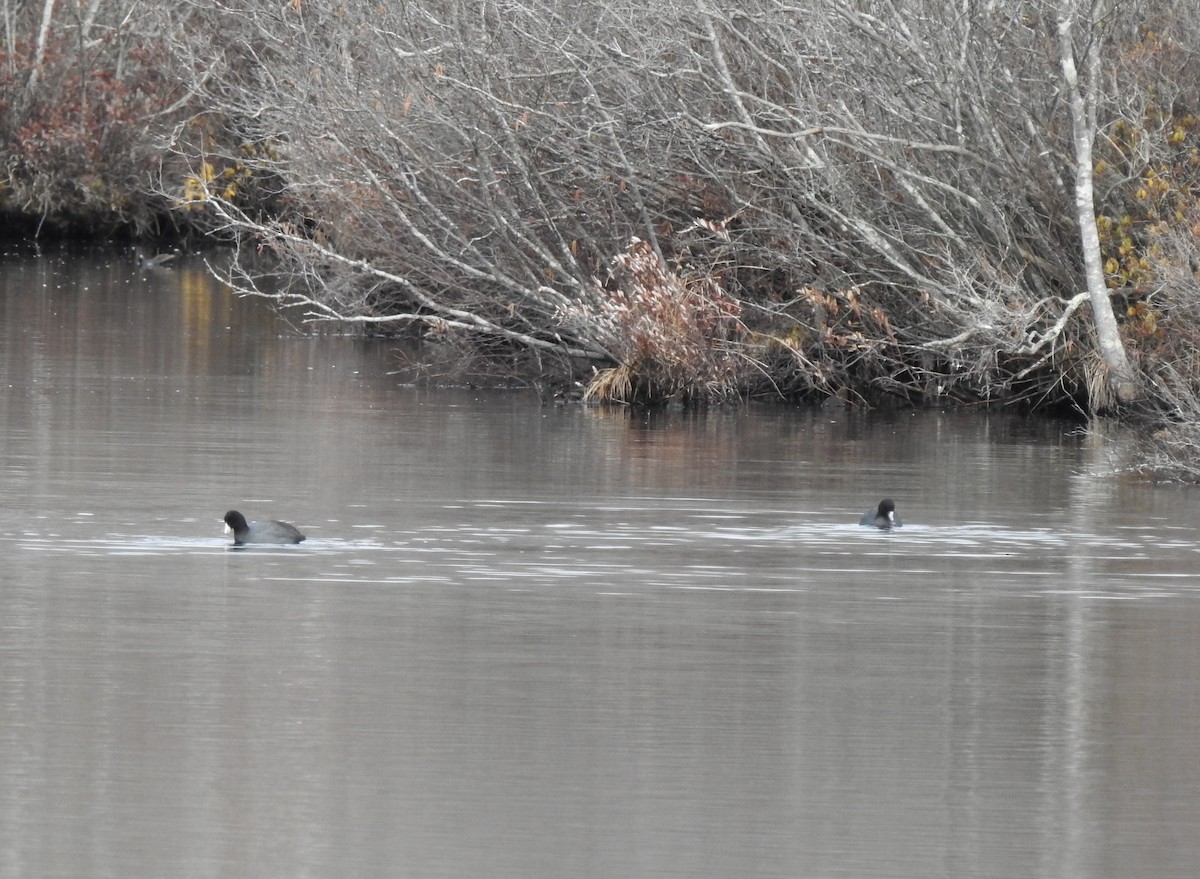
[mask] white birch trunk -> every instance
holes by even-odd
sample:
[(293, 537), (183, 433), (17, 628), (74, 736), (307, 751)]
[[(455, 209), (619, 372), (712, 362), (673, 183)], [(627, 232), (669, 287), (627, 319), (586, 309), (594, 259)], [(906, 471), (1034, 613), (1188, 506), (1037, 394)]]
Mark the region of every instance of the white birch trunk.
[(44, 60), (49, 31), (53, 18), (55, 0), (44, 0), (42, 20), (38, 32), (34, 61), (27, 85), (27, 94), (31, 96), (35, 92), (40, 76), (41, 68)]
[(1086, 281), (1101, 358), (1107, 370), (1107, 384), (1121, 403), (1133, 403), (1140, 395), (1135, 376), (1129, 364), (1106, 286), (1094, 207), (1092, 150), (1096, 131), (1096, 108), (1099, 62), (1098, 33), (1092, 33), (1088, 43), (1086, 60), (1087, 93), (1080, 86), (1074, 51), (1073, 34), (1076, 0), (1061, 0), (1057, 12), (1057, 26), (1063, 74), (1071, 117), (1075, 158), (1075, 202)]

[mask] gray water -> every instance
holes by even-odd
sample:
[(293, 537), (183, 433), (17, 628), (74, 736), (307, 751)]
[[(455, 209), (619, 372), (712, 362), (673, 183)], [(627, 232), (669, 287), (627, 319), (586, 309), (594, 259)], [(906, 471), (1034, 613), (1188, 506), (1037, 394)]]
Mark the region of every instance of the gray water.
[[(0, 877), (30, 877), (1056, 877), (1193, 877), (1200, 858), (1200, 497), (1190, 488), (1148, 485), (1109, 475), (1111, 449), (1068, 424), (977, 413), (859, 414), (751, 406), (735, 411), (651, 414), (546, 405), (530, 394), (428, 388), (397, 373), (396, 343), (301, 333), (258, 300), (236, 299), (193, 261), (151, 273), (113, 257), (7, 255), (0, 264)], [(302, 546), (231, 549), (219, 519), (227, 509), (295, 522), (309, 537)], [(889, 534), (853, 524), (886, 493), (907, 525)]]

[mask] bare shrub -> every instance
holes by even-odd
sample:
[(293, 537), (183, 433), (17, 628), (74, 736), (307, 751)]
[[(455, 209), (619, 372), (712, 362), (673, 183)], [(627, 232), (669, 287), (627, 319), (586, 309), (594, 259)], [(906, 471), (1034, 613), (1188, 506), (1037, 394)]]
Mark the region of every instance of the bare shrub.
[[(173, 86), (161, 76), (164, 48), (144, 45), (118, 48), (113, 40), (102, 38), (85, 59), (80, 59), (71, 36), (57, 32), (43, 48), (35, 100), (29, 100), (28, 84), (29, 68), (11, 53), (0, 52), (0, 142), (8, 156), (6, 186), (0, 192), (0, 204), (9, 211), (41, 217), (54, 224), (86, 229), (115, 229), (128, 224), (147, 232), (165, 209), (163, 203), (148, 202), (159, 152), (145, 122), (163, 111), (172, 99)], [(13, 48), (15, 56), (25, 56), (25, 47), (18, 42)]]
[[(600, 366), (688, 362), (669, 351), (654, 359), (636, 349), (655, 341), (686, 348), (671, 334), (648, 334), (617, 352), (603, 304), (610, 259), (635, 235), (688, 288), (707, 277), (739, 305), (747, 333), (718, 376), (686, 381), (667, 371), (648, 385), (668, 394), (726, 393), (733, 375), (743, 388), (842, 394), (854, 400), (892, 392), (909, 398), (950, 388), (967, 398), (1032, 397), (1057, 386), (1057, 361), (1088, 338), (1087, 325), (1075, 320), (1080, 267), (1072, 222), (1069, 143), (1048, 94), (1057, 87), (1053, 34), (1003, 3), (960, 13), (932, 0), (868, 14), (850, 2), (819, 2), (800, 21), (792, 7), (769, 0), (728, 8), (716, 6), (511, 3), (434, 0), (396, 7), (316, 1), (268, 10), (247, 2), (226, 7), (221, 34), (247, 33), (244, 67), (222, 66), (204, 84), (208, 96), (279, 147), (278, 172), (287, 180), (275, 237), (257, 217), (244, 224), (228, 211), (220, 223), (294, 251), (307, 296), (340, 316), (444, 327), (447, 313), (474, 315), (476, 339), (493, 332), (512, 342), (587, 353)], [(864, 341), (825, 328), (807, 290), (848, 297), (844, 314), (860, 314)], [(733, 369), (741, 356), (762, 368)]]
[[(162, 61), (152, 97), (138, 112), (167, 122), (172, 155), (155, 166), (158, 194), (181, 221), (235, 240), (244, 259), (229, 280), (303, 308), (308, 318), (422, 331), (461, 348), (460, 362), (506, 364), (552, 376), (575, 375), (582, 361), (606, 372), (615, 396), (724, 397), (766, 393), (872, 403), (882, 397), (1100, 407), (1113, 372), (1112, 344), (1131, 345), (1135, 364), (1155, 377), (1186, 365), (1145, 330), (1165, 324), (1155, 243), (1190, 217), (1198, 134), (1195, 0), (1121, 2), (865, 3), (852, 0), (644, 3), (604, 0), (425, 0), (383, 5), (365, 0), (191, 0), (134, 16), (127, 5), (71, 7), (36, 52), (18, 39), (47, 89), (56, 78), (87, 93), (54, 58), (74, 44), (81, 70), (137, 71), (136, 50)], [(122, 149), (105, 140), (105, 155), (72, 152), (95, 126), (54, 119), (63, 133), (58, 165), (103, 163)], [(34, 157), (18, 157), (13, 187), (24, 204), (38, 205)], [(1125, 320), (1119, 335), (1095, 332), (1113, 300)], [(1082, 182), (1095, 182), (1096, 232), (1089, 227)], [(37, 11), (23, 5), (13, 21), (35, 35)], [(277, 277), (259, 284), (263, 252), (273, 256)], [(1100, 132), (1096, 167), (1086, 167), (1090, 137)], [(26, 100), (8, 118), (37, 121)], [(130, 115), (115, 101), (108, 116)]]

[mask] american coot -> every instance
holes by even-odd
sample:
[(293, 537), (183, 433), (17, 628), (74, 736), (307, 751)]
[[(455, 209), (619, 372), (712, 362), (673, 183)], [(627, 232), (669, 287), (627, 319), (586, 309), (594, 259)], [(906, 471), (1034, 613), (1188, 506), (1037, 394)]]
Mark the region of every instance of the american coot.
[(234, 535), (234, 546), (250, 543), (297, 544), (305, 540), (305, 535), (292, 525), (281, 521), (249, 522), (239, 511), (231, 510), (224, 515), (225, 531)]
[(889, 498), (884, 498), (878, 505), (877, 509), (866, 512), (859, 521), (860, 526), (872, 526), (883, 529), (888, 529), (894, 527), (902, 527), (902, 521), (895, 516), (895, 503)]

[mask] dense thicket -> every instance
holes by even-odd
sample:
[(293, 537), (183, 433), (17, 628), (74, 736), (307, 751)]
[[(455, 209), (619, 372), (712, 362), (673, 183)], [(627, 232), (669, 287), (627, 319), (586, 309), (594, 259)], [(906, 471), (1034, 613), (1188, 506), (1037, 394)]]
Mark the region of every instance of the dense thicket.
[[(1001, 0), (992, 4), (875, 0), (621, 3), (608, 0), (417, 0), (413, 2), (201, 0), (153, 11), (117, 4), (56, 10), (48, 0), (41, 7), (14, 6), (5, 20), (0, 143), (10, 171), (2, 208), (52, 219), (198, 229), (227, 237), (256, 259), (239, 286), (270, 291), (315, 317), (418, 328), (456, 346), (465, 369), (501, 364), (558, 378), (589, 375), (591, 396), (613, 399), (707, 399), (763, 393), (872, 402), (888, 396), (1108, 408), (1115, 402), (1087, 301), (1087, 230), (1076, 203), (1079, 123), (1086, 122), (1101, 273), (1121, 322), (1120, 336), (1150, 405), (1178, 424), (1198, 421), (1194, 252), (1200, 231), (1199, 8), (1194, 0), (1089, 4), (1072, 0)], [(261, 253), (270, 254), (277, 278), (263, 283)], [(1081, 75), (1064, 86), (1065, 55)]]

